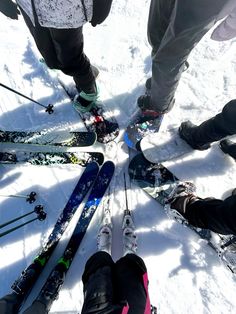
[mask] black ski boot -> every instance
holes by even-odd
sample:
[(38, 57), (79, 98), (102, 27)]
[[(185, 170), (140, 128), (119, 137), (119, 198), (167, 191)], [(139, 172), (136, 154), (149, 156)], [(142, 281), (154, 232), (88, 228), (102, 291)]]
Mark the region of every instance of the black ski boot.
[(150, 95), (146, 94), (144, 95), (142, 95), (138, 98), (137, 103), (138, 107), (143, 111), (148, 110), (153, 110), (153, 109), (151, 105), (151, 99)]
[(195, 125), (190, 121), (182, 122), (179, 128), (179, 133), (180, 137), (184, 140), (194, 149), (201, 150), (205, 150), (209, 148), (210, 148), (210, 143), (205, 143), (197, 141), (196, 137), (197, 131), (199, 127)]
[(229, 155), (236, 160), (236, 143), (232, 142), (231, 140), (225, 139), (221, 141), (219, 145), (221, 149), (224, 153)]

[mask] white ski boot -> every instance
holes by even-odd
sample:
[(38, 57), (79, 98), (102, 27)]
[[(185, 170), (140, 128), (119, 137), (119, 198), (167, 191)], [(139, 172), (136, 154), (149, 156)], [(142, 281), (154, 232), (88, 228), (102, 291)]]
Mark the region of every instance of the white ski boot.
[(122, 227), (123, 231), (123, 256), (124, 256), (129, 253), (131, 253), (136, 254), (137, 250), (137, 237), (135, 233), (135, 227), (132, 219), (131, 214), (129, 210), (125, 210), (123, 223)]
[(98, 234), (97, 241), (97, 245), (98, 251), (104, 251), (111, 255), (112, 239), (112, 223), (111, 219), (110, 210), (108, 209), (106, 209), (104, 215), (104, 216), (101, 227)]

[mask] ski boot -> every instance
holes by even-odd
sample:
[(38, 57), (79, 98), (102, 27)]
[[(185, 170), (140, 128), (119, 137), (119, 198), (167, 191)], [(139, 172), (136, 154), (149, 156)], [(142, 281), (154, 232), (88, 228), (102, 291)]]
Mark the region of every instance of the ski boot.
[(105, 212), (101, 228), (100, 228), (97, 239), (97, 247), (98, 251), (104, 251), (111, 255), (112, 239), (112, 229), (113, 227), (110, 214), (110, 210), (106, 208)]
[(202, 143), (196, 140), (196, 131), (198, 128), (198, 126), (197, 126), (190, 121), (182, 122), (179, 128), (179, 136), (189, 145), (194, 149), (201, 150), (206, 150), (210, 148), (210, 143)]
[(185, 220), (184, 215), (186, 212), (186, 206), (194, 202), (199, 199), (198, 197), (193, 194), (195, 191), (195, 187), (193, 183), (189, 182), (179, 182), (167, 198), (165, 202), (166, 202), (164, 208), (166, 212), (168, 217), (173, 219), (182, 224), (187, 225), (188, 223), (186, 219)]
[(236, 161), (236, 143), (233, 142), (233, 141), (226, 139), (219, 142), (221, 143), (219, 144), (220, 148), (224, 153), (229, 155), (230, 156)]
[(129, 210), (125, 210), (122, 228), (123, 232), (123, 256), (124, 256), (129, 253), (136, 254), (137, 250), (137, 237), (135, 233), (135, 227), (132, 219), (131, 214)]
[(97, 86), (96, 87), (96, 92), (89, 94), (88, 94), (83, 91), (76, 95), (74, 99), (73, 104), (74, 109), (80, 113), (84, 113), (88, 112), (93, 108), (95, 107), (99, 96), (99, 92)]

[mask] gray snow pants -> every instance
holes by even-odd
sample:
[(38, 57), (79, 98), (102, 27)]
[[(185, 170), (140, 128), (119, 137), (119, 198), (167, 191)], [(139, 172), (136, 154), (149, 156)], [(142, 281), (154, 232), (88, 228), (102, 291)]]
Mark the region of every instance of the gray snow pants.
[(218, 15), (227, 2), (227, 0), (151, 0), (148, 25), (148, 36), (149, 42), (152, 47), (152, 71), (151, 104), (153, 110), (160, 112), (168, 112), (172, 108), (174, 100), (174, 95), (184, 68), (184, 65), (191, 51), (194, 47), (214, 24), (216, 22)]

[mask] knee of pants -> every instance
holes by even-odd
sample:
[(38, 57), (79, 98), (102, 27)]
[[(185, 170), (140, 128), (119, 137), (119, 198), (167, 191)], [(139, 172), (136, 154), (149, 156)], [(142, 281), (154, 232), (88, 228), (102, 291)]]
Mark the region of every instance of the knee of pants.
[(89, 277), (99, 269), (107, 266), (111, 268), (113, 267), (114, 263), (111, 257), (108, 253), (101, 251), (99, 251), (92, 255), (88, 260), (85, 266), (84, 272), (82, 276), (82, 280), (84, 284), (85, 283), (89, 280)]

